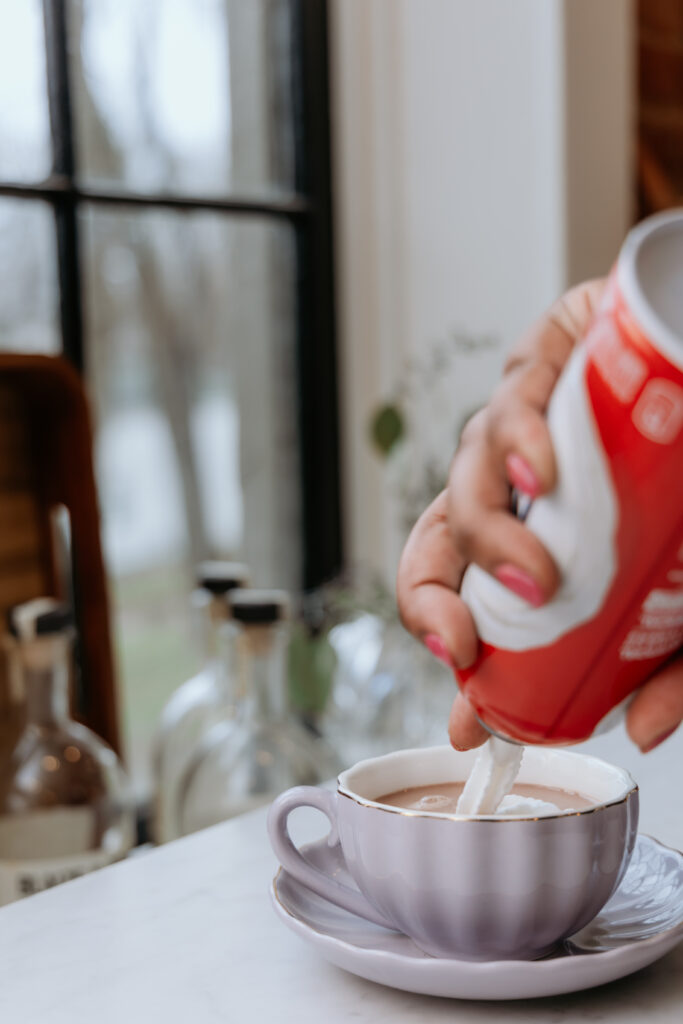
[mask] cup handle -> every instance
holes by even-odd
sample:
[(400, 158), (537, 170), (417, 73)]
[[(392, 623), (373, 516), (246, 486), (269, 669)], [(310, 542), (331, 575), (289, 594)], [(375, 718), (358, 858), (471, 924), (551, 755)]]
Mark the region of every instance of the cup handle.
[(386, 928), (397, 929), (358, 892), (329, 876), (306, 861), (291, 839), (288, 829), (288, 816), (297, 807), (308, 806), (322, 811), (330, 821), (331, 827), (327, 840), (329, 847), (339, 843), (337, 823), (337, 794), (317, 787), (299, 786), (286, 791), (273, 802), (268, 813), (267, 826), (272, 847), (281, 864), (294, 879), (321, 897), (354, 914)]

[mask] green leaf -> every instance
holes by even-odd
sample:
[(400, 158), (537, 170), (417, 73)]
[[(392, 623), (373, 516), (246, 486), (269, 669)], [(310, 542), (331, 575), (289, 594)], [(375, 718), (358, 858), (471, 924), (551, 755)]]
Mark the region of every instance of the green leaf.
[(371, 441), (382, 456), (387, 457), (395, 446), (402, 438), (405, 432), (404, 421), (401, 411), (396, 405), (389, 403), (379, 408), (373, 416), (370, 427)]
[(323, 711), (331, 693), (337, 658), (326, 634), (311, 635), (304, 625), (298, 624), (292, 630), (289, 649), (289, 664), (288, 668), (290, 705), (298, 712), (316, 715)]

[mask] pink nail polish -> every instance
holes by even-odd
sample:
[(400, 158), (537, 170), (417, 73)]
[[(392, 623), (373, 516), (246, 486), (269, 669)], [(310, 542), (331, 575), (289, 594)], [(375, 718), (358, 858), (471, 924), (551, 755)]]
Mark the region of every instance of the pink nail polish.
[(667, 730), (648, 745), (647, 745), (641, 749), (643, 754), (648, 753), (660, 745), (671, 736), (679, 726), (675, 726)]
[(424, 637), (424, 644), (434, 656), (446, 665), (453, 670), (455, 667), (454, 663), (446, 646), (442, 639), (437, 634), (429, 634)]
[(544, 603), (545, 599), (544, 593), (538, 583), (524, 571), (513, 565), (505, 563), (497, 568), (494, 576), (505, 586), (534, 607), (539, 607)]
[(511, 453), (506, 457), (505, 464), (509, 480), (514, 487), (531, 497), (536, 497), (540, 491), (540, 483), (534, 471), (525, 459), (515, 453)]

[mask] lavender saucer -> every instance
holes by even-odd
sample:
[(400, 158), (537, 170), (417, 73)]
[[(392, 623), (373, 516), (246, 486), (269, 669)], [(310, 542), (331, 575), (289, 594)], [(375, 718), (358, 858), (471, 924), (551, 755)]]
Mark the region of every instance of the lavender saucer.
[[(501, 1000), (551, 996), (589, 988), (626, 976), (661, 958), (683, 939), (683, 854), (640, 834), (628, 870), (617, 891), (594, 920), (544, 960), (475, 962), (432, 958), (420, 950), (406, 935), (377, 926), (328, 902), (300, 884), (281, 867), (272, 883), (271, 898), (275, 911), (282, 921), (330, 962), (365, 979), (407, 991), (451, 998)], [(325, 838), (301, 850), (307, 860), (347, 885), (357, 888), (346, 868), (340, 846), (328, 847)]]

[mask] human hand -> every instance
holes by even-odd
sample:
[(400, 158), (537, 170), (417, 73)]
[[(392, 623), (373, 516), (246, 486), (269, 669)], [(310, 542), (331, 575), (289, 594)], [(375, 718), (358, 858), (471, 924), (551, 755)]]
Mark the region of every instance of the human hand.
[[(398, 570), (397, 595), (400, 614), (405, 627), (451, 668), (467, 668), (476, 660), (478, 640), (471, 614), (458, 593), (464, 570), (473, 561), (531, 604), (538, 607), (552, 597), (560, 582), (557, 566), (541, 543), (510, 510), (510, 486), (534, 498), (554, 489), (556, 468), (545, 412), (555, 384), (573, 348), (585, 332), (604, 289), (604, 281), (590, 281), (569, 291), (536, 323), (513, 350), (505, 366), (503, 378), (487, 405), (467, 423), (452, 463), (448, 485), (416, 522), (404, 549)], [(632, 739), (645, 753), (664, 741), (683, 719), (683, 655), (679, 651), (640, 688), (627, 711), (626, 727)], [(450, 741), (458, 750), (479, 746), (488, 736), (465, 698), (459, 694), (454, 701), (448, 725)]]

